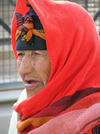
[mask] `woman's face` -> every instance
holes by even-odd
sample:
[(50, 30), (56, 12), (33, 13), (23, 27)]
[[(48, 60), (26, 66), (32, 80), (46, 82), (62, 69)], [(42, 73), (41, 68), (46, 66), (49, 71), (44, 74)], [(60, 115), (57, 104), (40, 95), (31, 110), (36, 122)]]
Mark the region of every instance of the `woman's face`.
[(46, 86), (50, 75), (51, 69), (51, 64), (49, 59), (48, 54), (46, 50), (42, 50), (40, 51), (17, 51), (18, 58), (17, 61), (18, 67), (18, 71), (23, 81), (27, 92), (27, 96), (28, 98), (31, 97), (42, 89)]

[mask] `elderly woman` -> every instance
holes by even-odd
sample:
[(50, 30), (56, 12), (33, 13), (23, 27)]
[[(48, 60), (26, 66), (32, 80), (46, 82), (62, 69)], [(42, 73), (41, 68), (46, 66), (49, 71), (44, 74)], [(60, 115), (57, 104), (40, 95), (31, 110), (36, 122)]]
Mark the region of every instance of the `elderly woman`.
[[(19, 120), (17, 124), (17, 129), (20, 134), (100, 134), (100, 43), (98, 34), (96, 30), (95, 25), (91, 17), (83, 8), (76, 4), (71, 2), (62, 2), (60, 3), (49, 0), (18, 0), (12, 25), (12, 41), (14, 53), (17, 60), (18, 70), (21, 76), (25, 86), (26, 90), (27, 98), (23, 101), (14, 105), (14, 110), (19, 114)], [(14, 134), (11, 131), (10, 134)]]

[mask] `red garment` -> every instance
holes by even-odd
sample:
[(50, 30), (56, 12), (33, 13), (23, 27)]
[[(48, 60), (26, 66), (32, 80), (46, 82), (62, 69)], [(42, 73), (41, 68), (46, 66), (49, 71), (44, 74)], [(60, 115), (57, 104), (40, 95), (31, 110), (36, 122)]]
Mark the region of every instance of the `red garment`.
[[(87, 109), (93, 105), (100, 103), (100, 42), (98, 34), (96, 30), (94, 22), (90, 15), (81, 7), (75, 3), (67, 2), (57, 3), (50, 0), (29, 0), (32, 6), (39, 17), (44, 28), (45, 33), (46, 37), (47, 49), (52, 68), (51, 69), (51, 74), (47, 86), (39, 92), (34, 96), (24, 101), (18, 105), (14, 109), (21, 115), (21, 119), (17, 125), (20, 133), (28, 133), (32, 129), (39, 130), (34, 128), (36, 128), (44, 124), (48, 121), (48, 122), (53, 120), (63, 115), (75, 110), (80, 110)], [(26, 7), (25, 0), (17, 0), (17, 6), (15, 12), (25, 15), (30, 8)], [(12, 41), (14, 52), (17, 59), (15, 47), (15, 33), (17, 28), (15, 14), (12, 25)], [(86, 123), (78, 132), (73, 134), (79, 133), (89, 122)], [(70, 120), (70, 124), (73, 124), (74, 118)], [(83, 117), (79, 119), (84, 123)], [(56, 127), (53, 133), (56, 133)], [(98, 110), (100, 112), (100, 104)], [(93, 114), (95, 117), (94, 121), (97, 117)], [(41, 134), (41, 129), (40, 132), (36, 132)], [(72, 126), (71, 129), (75, 129)], [(68, 132), (65, 129), (64, 132)], [(63, 134), (62, 130), (60, 134)], [(100, 115), (97, 116), (100, 118)], [(66, 119), (67, 122), (67, 116)], [(60, 127), (60, 123), (59, 126)]]

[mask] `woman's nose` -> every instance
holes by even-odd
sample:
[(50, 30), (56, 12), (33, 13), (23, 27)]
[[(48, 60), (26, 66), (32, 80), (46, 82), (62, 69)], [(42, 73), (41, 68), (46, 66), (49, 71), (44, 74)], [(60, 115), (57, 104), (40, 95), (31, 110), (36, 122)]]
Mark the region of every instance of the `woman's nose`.
[(20, 64), (18, 68), (18, 71), (21, 75), (31, 73), (33, 72), (33, 68), (31, 64), (31, 62), (32, 61), (28, 60), (29, 61), (23, 60)]

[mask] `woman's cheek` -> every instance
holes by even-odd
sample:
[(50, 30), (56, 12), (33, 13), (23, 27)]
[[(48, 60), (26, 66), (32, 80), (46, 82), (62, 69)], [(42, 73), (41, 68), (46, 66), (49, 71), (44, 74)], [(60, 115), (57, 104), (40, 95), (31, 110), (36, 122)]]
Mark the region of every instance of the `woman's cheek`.
[(35, 68), (35, 70), (39, 76), (40, 76), (43, 81), (44, 85), (46, 86), (47, 83), (50, 75), (51, 70), (51, 66), (50, 61), (46, 58), (40, 60), (36, 63)]
[(18, 68), (19, 68), (21, 64), (21, 60), (17, 59), (17, 64)]

